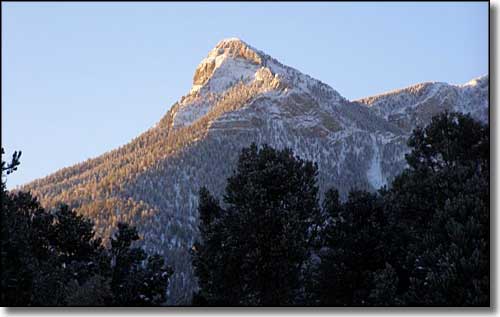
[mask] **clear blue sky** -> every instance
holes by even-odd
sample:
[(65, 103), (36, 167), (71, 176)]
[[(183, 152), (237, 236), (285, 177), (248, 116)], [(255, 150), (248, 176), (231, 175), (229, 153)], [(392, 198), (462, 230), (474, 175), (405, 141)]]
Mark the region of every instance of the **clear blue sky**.
[(8, 188), (18, 185), (112, 149), (127, 142), (156, 123), (177, 99), (188, 92), (195, 68), (220, 39), (238, 37), (281, 61), (327, 83), (347, 98), (354, 99), (425, 81), (443, 81), (459, 84), (488, 73), (488, 3), (280, 3), (8, 3), (2, 2), (2, 144), (9, 156), (16, 148), (23, 151), (22, 164), (18, 172), (8, 178)]

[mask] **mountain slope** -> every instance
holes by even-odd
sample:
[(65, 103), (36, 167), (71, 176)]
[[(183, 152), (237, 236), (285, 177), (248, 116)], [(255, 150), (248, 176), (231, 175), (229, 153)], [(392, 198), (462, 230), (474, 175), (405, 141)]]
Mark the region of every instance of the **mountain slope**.
[(95, 158), (62, 170), (24, 186), (23, 190), (31, 190), (48, 207), (60, 202), (67, 202), (95, 221), (98, 233), (106, 237), (120, 220), (137, 226), (142, 235), (145, 248), (165, 255), (176, 271), (171, 284), (170, 292), (172, 303), (183, 303), (188, 299), (195, 284), (192, 274), (188, 252), (197, 234), (197, 193), (201, 185), (220, 196), (241, 148), (255, 142), (260, 144), (267, 143), (276, 148), (291, 147), (298, 156), (318, 163), (319, 173), (318, 179), (321, 191), (335, 185), (344, 196), (352, 187), (374, 190), (386, 184), (405, 167), (404, 155), (407, 151), (406, 141), (412, 129), (418, 124), (426, 124), (432, 115), (446, 109), (470, 112), (481, 120), (488, 120), (488, 76), (483, 77), (462, 86), (434, 83), (421, 84), (393, 92), (351, 102), (327, 85), (277, 61), (271, 57), (238, 39), (228, 39), (220, 42), (197, 67), (190, 92), (179, 100), (156, 125), (124, 146)]

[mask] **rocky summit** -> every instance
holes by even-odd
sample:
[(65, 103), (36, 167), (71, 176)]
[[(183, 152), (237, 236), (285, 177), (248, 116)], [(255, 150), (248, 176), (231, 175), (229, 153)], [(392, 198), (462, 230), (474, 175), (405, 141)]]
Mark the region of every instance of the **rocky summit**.
[(179, 99), (157, 124), (125, 145), (95, 158), (58, 171), (53, 174), (25, 185), (20, 189), (32, 191), (47, 208), (63, 201), (95, 221), (97, 233), (106, 238), (119, 221), (125, 221), (137, 226), (143, 238), (141, 242), (146, 250), (163, 254), (175, 270), (169, 289), (170, 304), (187, 304), (196, 285), (192, 272), (189, 250), (197, 236), (197, 192), (202, 185), (220, 197), (227, 178), (232, 172), (240, 150), (254, 142), (258, 144), (266, 143), (278, 149), (289, 147), (300, 157), (317, 162), (319, 170), (318, 181), (321, 193), (332, 186), (339, 189), (343, 198), (351, 188), (375, 190), (389, 183), (405, 166), (406, 141), (414, 127), (426, 125), (434, 115), (445, 110), (465, 112), (482, 121), (488, 121), (489, 107), (488, 99), (489, 79), (487, 75), (461, 85), (433, 82), (423, 83), (375, 96), (353, 101), (347, 100), (331, 87), (280, 62), (240, 40), (234, 38), (221, 41), (197, 67), (189, 93)]

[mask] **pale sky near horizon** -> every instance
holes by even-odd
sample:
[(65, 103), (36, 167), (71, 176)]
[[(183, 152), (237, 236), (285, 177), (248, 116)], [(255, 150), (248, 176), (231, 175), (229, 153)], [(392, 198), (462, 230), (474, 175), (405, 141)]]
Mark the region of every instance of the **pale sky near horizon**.
[(424, 81), (440, 81), (460, 84), (488, 73), (488, 2), (360, 3), (307, 2), (301, 3), (95, 3), (10, 3), (2, 2), (2, 143), (8, 159), (14, 150), (23, 150), (20, 169), (7, 179), (9, 188), (49, 174), (59, 169), (99, 155), (126, 143), (155, 124), (169, 109), (172, 104), (189, 91), (196, 66), (222, 38), (238, 37), (282, 62), (327, 83), (348, 99), (355, 99), (380, 93)]

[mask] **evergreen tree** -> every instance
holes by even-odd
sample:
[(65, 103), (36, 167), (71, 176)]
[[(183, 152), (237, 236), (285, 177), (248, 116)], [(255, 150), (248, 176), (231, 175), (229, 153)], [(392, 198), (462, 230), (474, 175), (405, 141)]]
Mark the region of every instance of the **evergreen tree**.
[(35, 199), (26, 193), (9, 194), (4, 187), (6, 183), (2, 182), (1, 199), (2, 203), (1, 226), (1, 261), (2, 305), (25, 306), (32, 302), (35, 286), (33, 282), (35, 277), (41, 270), (41, 262), (50, 260), (52, 254), (48, 240), (48, 226), (52, 220), (51, 216), (46, 214)]
[(165, 266), (163, 258), (155, 255), (148, 257), (146, 253), (140, 248), (136, 247), (132, 247), (132, 243), (140, 238), (135, 228), (123, 223), (118, 223), (118, 233), (111, 239), (111, 250), (110, 250), (113, 269), (111, 287), (113, 293), (114, 305), (121, 306), (151, 306), (164, 304), (166, 300), (166, 288), (168, 280), (172, 273), (171, 269)]
[[(221, 283), (232, 271), (236, 274), (240, 263), (236, 258), (234, 262), (222, 264), (222, 251), (227, 246), (223, 243), (226, 230), (225, 231), (224, 224), (221, 220), (223, 211), (218, 202), (204, 186), (199, 190), (199, 219), (200, 223), (199, 227), (201, 243), (195, 243), (192, 249), (193, 262), (198, 280), (200, 291), (193, 296), (193, 305), (223, 305), (237, 302), (238, 297), (233, 288), (226, 288), (225, 286), (232, 281), (229, 280)], [(236, 285), (239, 283), (239, 275), (234, 275), (232, 282)]]
[(408, 144), (414, 149), (407, 157), (409, 168), (394, 181), (392, 190), (387, 198), (387, 204), (396, 219), (403, 223), (412, 237), (408, 242), (404, 264), (410, 277), (406, 300), (408, 305), (463, 305), (467, 306), (488, 305), (489, 299), (489, 128), (466, 115), (455, 113), (443, 113), (433, 119), (430, 125), (423, 129), (416, 129)]
[(293, 152), (288, 149), (277, 151), (265, 145), (260, 149), (254, 144), (241, 152), (235, 174), (229, 178), (224, 197), (224, 210), (203, 188), (200, 194), (200, 232), (203, 240), (195, 246), (193, 265), (200, 282), (200, 294), (198, 298), (204, 300), (209, 304), (248, 305), (291, 305), (303, 303), (305, 298), (304, 289), (304, 267), (310, 256), (310, 243), (321, 212), (318, 206), (316, 181), (317, 167), (313, 164), (294, 157)]
[(433, 118), (428, 127), (415, 129), (407, 144), (413, 149), (407, 156), (408, 167), (394, 181), (390, 189), (382, 189), (377, 195), (352, 191), (346, 203), (340, 203), (334, 190), (325, 194), (324, 211), (330, 217), (322, 233), (324, 247), (320, 253), (321, 261), (314, 279), (312, 291), (316, 304), (343, 306), (359, 305), (390, 306), (400, 305), (421, 306), (488, 306), (489, 299), (489, 128), (466, 115), (446, 112)]
[[(2, 178), (1, 187), (1, 256), (1, 303), (5, 306), (19, 306), (144, 305), (153, 306), (165, 303), (168, 280), (172, 273), (170, 269), (164, 265), (164, 259), (156, 255), (150, 257), (141, 249), (131, 247), (131, 243), (139, 238), (135, 229), (120, 223), (117, 237), (111, 241), (112, 247), (111, 251), (106, 250), (99, 239), (95, 237), (93, 222), (79, 215), (67, 206), (62, 205), (52, 212), (47, 212), (30, 193), (20, 192), (9, 193)], [(20, 154), (16, 153), (9, 165), (2, 161), (2, 174), (14, 171), (19, 164)], [(126, 285), (125, 289), (111, 287), (121, 283)]]
[(332, 306), (354, 306), (371, 305), (370, 292), (374, 285), (372, 273), (385, 267), (383, 237), (386, 220), (383, 211), (383, 204), (379, 195), (361, 191), (351, 191), (346, 202), (342, 204), (339, 200), (337, 191), (331, 189), (325, 196), (323, 207), (330, 218), (323, 233), (324, 237), (324, 247), (319, 254), (320, 260), (319, 271), (315, 278), (314, 288), (312, 290), (316, 296), (316, 300), (313, 304)]

